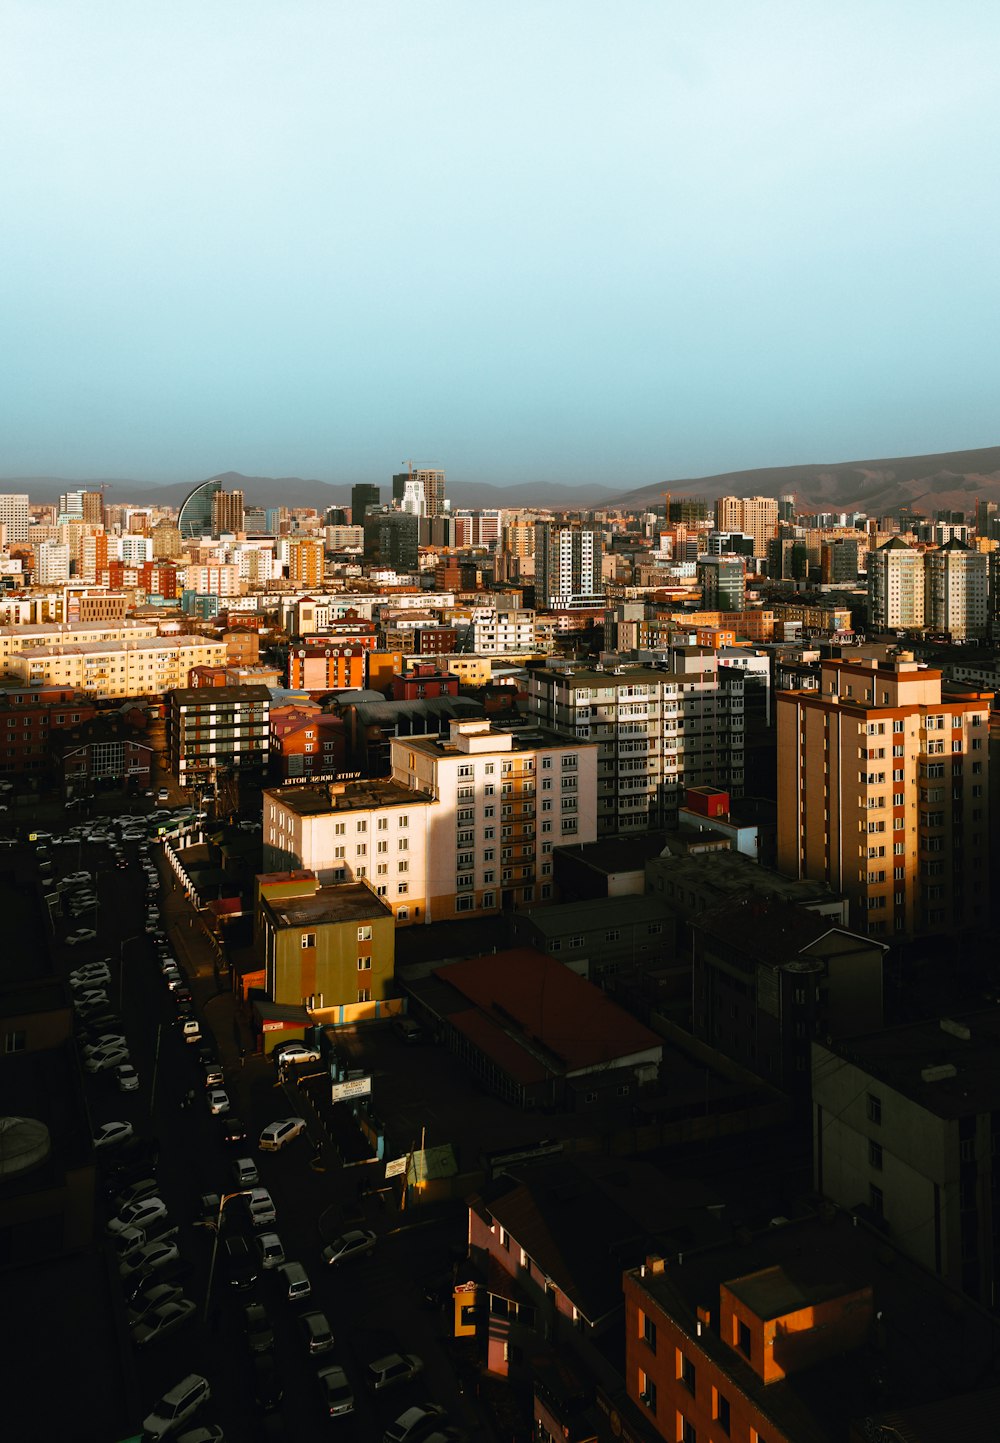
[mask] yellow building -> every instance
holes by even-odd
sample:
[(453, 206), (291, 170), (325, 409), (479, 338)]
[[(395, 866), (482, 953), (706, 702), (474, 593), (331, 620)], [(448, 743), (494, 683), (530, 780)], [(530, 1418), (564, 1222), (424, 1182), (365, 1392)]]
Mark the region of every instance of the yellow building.
[(151, 640), (157, 636), (158, 628), (156, 622), (125, 621), (116, 618), (108, 621), (70, 622), (25, 622), (0, 626), (0, 662), (5, 670), (11, 657), (16, 654), (45, 647), (89, 645), (128, 640)]
[(323, 579), (324, 563), (324, 545), (322, 540), (310, 538), (298, 538), (289, 541), (288, 554), (289, 580), (299, 583), (311, 588), (320, 585)]
[(907, 658), (885, 663), (870, 659), (825, 661), (819, 691), (782, 691), (777, 698), (778, 812), (777, 868), (788, 876), (824, 881), (849, 899), (852, 926), (870, 934), (907, 937), (984, 927), (988, 912), (989, 711), (992, 693), (942, 686), (941, 673)]
[(21, 682), (68, 686), (96, 697), (113, 698), (160, 695), (170, 690), (188, 686), (190, 670), (196, 667), (223, 667), (227, 659), (226, 643), (188, 634), (174, 636), (68, 645), (41, 645), (10, 655), (6, 661), (6, 671)]
[[(258, 944), (263, 954), (266, 990), (270, 1001), (282, 1005), (302, 1006), (313, 1013), (337, 1009), (345, 1022), (372, 1016), (391, 989), (394, 971), (394, 923), (392, 911), (363, 881), (322, 886), (314, 875), (301, 875), (281, 885), (281, 878), (260, 878), (257, 910)], [(268, 880), (280, 885), (267, 887)]]

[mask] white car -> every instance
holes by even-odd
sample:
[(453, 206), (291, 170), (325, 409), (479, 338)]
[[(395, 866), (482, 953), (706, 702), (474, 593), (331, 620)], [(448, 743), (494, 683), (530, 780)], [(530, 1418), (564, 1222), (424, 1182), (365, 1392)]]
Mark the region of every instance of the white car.
[(146, 1315), (144, 1319), (133, 1327), (132, 1334), (135, 1344), (140, 1347), (158, 1340), (194, 1317), (196, 1310), (196, 1303), (184, 1297), (162, 1304)]
[(106, 1004), (110, 999), (105, 989), (88, 986), (74, 994), (73, 1002), (75, 1007), (88, 1007), (99, 1003)]
[(68, 874), (62, 879), (64, 883), (71, 884), (90, 884), (93, 879), (91, 873), (87, 871), (78, 871), (73, 873)]
[(93, 1138), (93, 1146), (97, 1149), (105, 1149), (120, 1145), (133, 1137), (134, 1133), (133, 1125), (126, 1121), (113, 1121), (102, 1124)]
[(293, 1042), (280, 1045), (274, 1049), (273, 1055), (278, 1063), (282, 1065), (296, 1064), (320, 1061), (320, 1054), (319, 1050), (298, 1042)]
[(121, 1233), (131, 1227), (143, 1228), (158, 1220), (167, 1216), (167, 1208), (162, 1198), (154, 1195), (140, 1199), (125, 1205), (119, 1214), (107, 1223), (107, 1232), (112, 1235)]
[(262, 1131), (259, 1141), (259, 1149), (264, 1151), (279, 1150), (305, 1130), (307, 1124), (303, 1118), (293, 1117), (279, 1120), (270, 1124)]
[(128, 1048), (124, 1045), (108, 1045), (86, 1059), (84, 1065), (87, 1072), (94, 1073), (105, 1071), (119, 1066), (127, 1062), (129, 1058)]
[(126, 1062), (118, 1065), (115, 1070), (115, 1079), (120, 1092), (129, 1092), (138, 1090), (140, 1085), (139, 1076), (137, 1071), (133, 1064)]
[(97, 987), (109, 983), (111, 975), (109, 967), (104, 963), (94, 963), (71, 972), (68, 979), (70, 985), (74, 990), (90, 987)]
[(196, 1019), (183, 1019), (181, 1027), (182, 1035), (186, 1043), (197, 1043), (201, 1041), (200, 1025)]
[(65, 940), (67, 946), (74, 946), (95, 940), (97, 937), (97, 933), (94, 929), (86, 928), (80, 928), (67, 935)]
[(355, 1229), (346, 1232), (333, 1240), (322, 1252), (323, 1261), (330, 1265), (335, 1265), (372, 1251), (377, 1241), (375, 1232), (368, 1230)]
[(255, 1187), (251, 1189), (246, 1198), (247, 1211), (254, 1226), (266, 1226), (276, 1222), (276, 1210), (270, 1194), (266, 1188)]
[(230, 1112), (230, 1102), (228, 1095), (224, 1089), (215, 1087), (208, 1090), (206, 1094), (206, 1100), (209, 1111), (213, 1115), (221, 1115)]
[(148, 1293), (139, 1299), (128, 1309), (128, 1318), (130, 1326), (140, 1322), (165, 1304), (177, 1301), (183, 1296), (181, 1287), (172, 1283), (162, 1283), (151, 1287)]
[(211, 1396), (209, 1381), (199, 1374), (190, 1374), (173, 1388), (166, 1392), (143, 1422), (144, 1438), (158, 1440), (173, 1432)]
[(125, 1282), (146, 1270), (152, 1273), (178, 1260), (180, 1256), (179, 1248), (176, 1241), (167, 1239), (153, 1241), (129, 1253), (119, 1265), (119, 1275)]
[(247, 1188), (259, 1184), (260, 1180), (257, 1165), (252, 1157), (239, 1157), (233, 1164), (233, 1174), (237, 1188)]
[(279, 1235), (273, 1232), (265, 1232), (256, 1236), (255, 1243), (258, 1252), (261, 1268), (266, 1269), (271, 1269), (281, 1266), (285, 1261), (285, 1256)]

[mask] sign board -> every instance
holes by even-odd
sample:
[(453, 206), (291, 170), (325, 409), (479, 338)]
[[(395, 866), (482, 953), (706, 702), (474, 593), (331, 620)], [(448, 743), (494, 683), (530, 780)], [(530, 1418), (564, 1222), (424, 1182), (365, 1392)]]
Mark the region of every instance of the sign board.
[(406, 1171), (408, 1158), (402, 1157), (387, 1162), (385, 1170), (385, 1180), (401, 1175)]
[(371, 1094), (373, 1080), (369, 1077), (352, 1079), (339, 1083), (334, 1083), (331, 1088), (331, 1100), (334, 1102)]
[(262, 1031), (267, 1032), (285, 1029), (285, 1024), (280, 1021), (264, 1021), (262, 1024)]

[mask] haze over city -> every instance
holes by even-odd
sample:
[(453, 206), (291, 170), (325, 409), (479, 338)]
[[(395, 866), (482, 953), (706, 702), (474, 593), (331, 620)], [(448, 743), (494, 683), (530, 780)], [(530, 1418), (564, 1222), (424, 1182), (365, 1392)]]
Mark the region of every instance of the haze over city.
[(132, 476), (165, 483), (224, 471), (378, 482), (410, 455), (467, 482), (599, 482), (613, 489), (738, 468), (982, 446), (995, 442), (996, 52), (1000, 20), (994, 7), (846, 3), (820, 11), (786, 3), (413, 5), (282, 4), (133, 6), (102, 0), (84, 7), (18, 0), (4, 8), (0, 110), (5, 138), (5, 292), (0, 311), (8, 358), (0, 427), (5, 475)]

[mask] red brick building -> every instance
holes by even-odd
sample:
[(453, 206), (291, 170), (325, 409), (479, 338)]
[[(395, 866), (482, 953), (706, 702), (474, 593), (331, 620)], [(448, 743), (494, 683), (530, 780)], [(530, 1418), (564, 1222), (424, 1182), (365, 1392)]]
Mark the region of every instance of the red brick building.
[(425, 699), (446, 695), (457, 696), (459, 689), (459, 678), (449, 673), (442, 672), (432, 665), (419, 663), (406, 673), (394, 675), (389, 690), (390, 699), (396, 701)]
[(50, 767), (50, 737), (54, 732), (87, 721), (96, 715), (92, 700), (68, 688), (53, 686), (0, 691), (0, 774), (42, 773)]
[(331, 778), (343, 770), (346, 747), (344, 722), (340, 717), (318, 712), (305, 712), (297, 708), (287, 708), (291, 715), (271, 715), (271, 775), (279, 782)]
[(117, 784), (140, 790), (149, 786), (153, 769), (153, 749), (148, 735), (138, 732), (120, 716), (95, 716), (52, 737), (50, 744), (53, 764), (58, 768), (68, 796), (89, 792), (94, 786)]
[(339, 642), (331, 637), (298, 641), (290, 647), (288, 655), (288, 688), (318, 692), (349, 689), (361, 689), (365, 687), (367, 667), (366, 662), (369, 645), (361, 642)]

